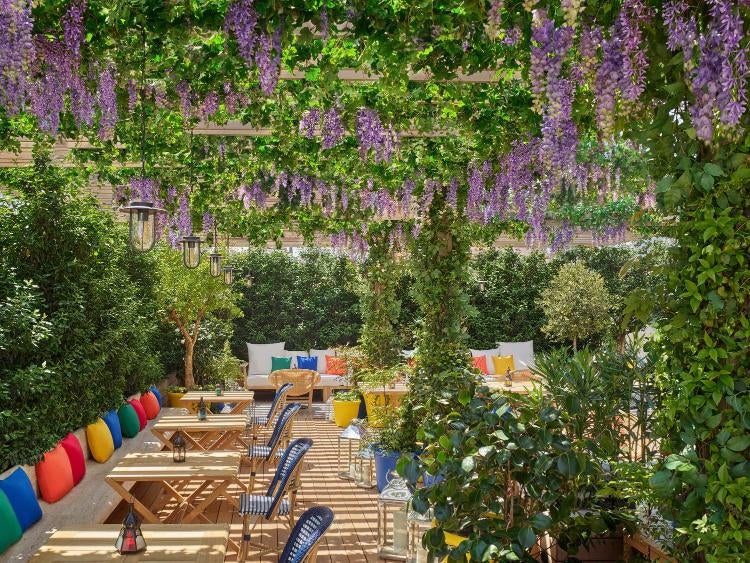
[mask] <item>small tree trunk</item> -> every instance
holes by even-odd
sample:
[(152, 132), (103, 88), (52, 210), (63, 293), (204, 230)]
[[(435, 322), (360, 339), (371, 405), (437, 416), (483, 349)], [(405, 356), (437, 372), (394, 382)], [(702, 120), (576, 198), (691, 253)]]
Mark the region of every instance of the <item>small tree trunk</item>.
[(185, 342), (184, 347), (185, 347), (184, 368), (184, 381), (186, 388), (192, 388), (195, 384), (193, 373), (193, 354), (195, 341), (191, 338), (185, 338)]
[(574, 352), (577, 352), (577, 338), (574, 334), (573, 339), (573, 346)]

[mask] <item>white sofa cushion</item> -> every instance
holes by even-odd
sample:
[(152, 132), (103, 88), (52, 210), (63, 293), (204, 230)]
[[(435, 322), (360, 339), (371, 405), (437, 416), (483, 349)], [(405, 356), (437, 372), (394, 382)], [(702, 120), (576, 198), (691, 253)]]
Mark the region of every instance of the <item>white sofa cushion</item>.
[(267, 375), (271, 372), (272, 360), (272, 356), (281, 357), (285, 357), (284, 342), (267, 344), (257, 344), (247, 343), (249, 364), (248, 373), (251, 375)]
[(249, 375), (247, 378), (247, 387), (250, 389), (259, 389), (274, 388), (268, 381), (268, 375)]
[(328, 349), (311, 349), (309, 356), (312, 357), (317, 357), (317, 371), (322, 375), (326, 373), (326, 356), (335, 356), (335, 350), (330, 348)]
[(533, 341), (526, 341), (524, 342), (502, 342), (498, 343), (499, 351), (499, 355), (503, 356), (512, 355), (514, 359), (514, 364), (517, 370), (524, 370), (534, 368), (534, 358)]
[(291, 358), (291, 368), (297, 368), (297, 356), (308, 357), (308, 351), (288, 351), (284, 350), (284, 356)]
[(472, 357), (476, 357), (485, 356), (487, 359), (487, 364), (488, 374), (493, 375), (495, 374), (494, 363), (492, 360), (492, 356), (497, 356), (502, 354), (499, 353), (499, 349), (494, 349), (480, 350), (470, 349)]

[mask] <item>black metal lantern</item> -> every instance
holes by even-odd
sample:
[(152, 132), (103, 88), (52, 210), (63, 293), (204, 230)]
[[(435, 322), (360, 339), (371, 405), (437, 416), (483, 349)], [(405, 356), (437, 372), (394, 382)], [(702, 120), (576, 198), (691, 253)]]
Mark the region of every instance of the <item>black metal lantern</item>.
[(201, 249), (200, 251), (201, 239), (196, 236), (183, 236), (181, 240), (183, 252), (183, 262), (185, 266), (190, 269), (193, 269), (198, 267), (200, 263)]
[(140, 522), (134, 511), (133, 497), (129, 503), (129, 509), (123, 521), (122, 526), (115, 544), (117, 551), (121, 554), (137, 553), (146, 549), (147, 546), (140, 527)]
[(234, 280), (234, 268), (230, 266), (228, 266), (223, 268), (224, 280), (224, 281), (226, 285), (232, 285), (232, 284)]
[(130, 245), (134, 250), (144, 252), (148, 251), (154, 246), (156, 239), (156, 214), (166, 210), (156, 207), (153, 202), (141, 201), (132, 201), (129, 205), (122, 207), (120, 210), (129, 214), (129, 235)]
[(211, 276), (215, 277), (219, 277), (222, 273), (222, 255), (215, 250), (209, 255), (210, 272)]
[(186, 458), (186, 441), (183, 432), (179, 429), (170, 437), (170, 442), (172, 446), (173, 454), (173, 461), (176, 463), (180, 463), (185, 462)]

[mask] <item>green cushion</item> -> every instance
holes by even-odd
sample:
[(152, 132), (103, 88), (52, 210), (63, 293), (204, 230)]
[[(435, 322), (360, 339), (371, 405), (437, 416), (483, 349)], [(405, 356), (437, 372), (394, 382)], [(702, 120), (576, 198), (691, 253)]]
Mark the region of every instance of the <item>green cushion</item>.
[(282, 369), (291, 369), (291, 357), (271, 357), (271, 371), (274, 371)]
[(21, 538), (23, 533), (21, 527), (10, 502), (4, 491), (0, 490), (0, 553), (4, 552), (11, 545), (16, 542)]
[(131, 404), (125, 403), (118, 409), (118, 415), (123, 436), (129, 438), (136, 437), (140, 430), (140, 423), (139, 418), (135, 410)]

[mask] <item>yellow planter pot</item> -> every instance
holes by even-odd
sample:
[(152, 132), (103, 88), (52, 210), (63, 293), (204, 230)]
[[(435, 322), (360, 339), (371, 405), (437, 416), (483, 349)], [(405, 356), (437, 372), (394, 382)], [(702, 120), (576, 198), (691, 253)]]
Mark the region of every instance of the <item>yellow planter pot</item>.
[[(448, 532), (444, 532), (445, 541), (447, 545), (453, 548), (457, 547), (460, 543), (469, 538)], [(466, 561), (472, 561), (470, 556), (467, 552), (466, 556)], [(443, 561), (447, 561), (447, 558), (443, 560)]]
[(333, 411), (335, 424), (339, 427), (345, 428), (350, 424), (353, 419), (357, 417), (359, 410), (360, 402), (359, 400), (353, 401), (346, 401), (333, 399)]
[(168, 401), (168, 406), (174, 408), (179, 408), (183, 406), (180, 400), (183, 397), (184, 393), (169, 392), (167, 393)]
[(365, 391), (363, 394), (365, 401), (368, 416), (369, 426), (377, 428), (382, 428), (385, 422), (386, 415), (399, 407), (402, 397), (404, 393), (399, 393), (376, 391)]

